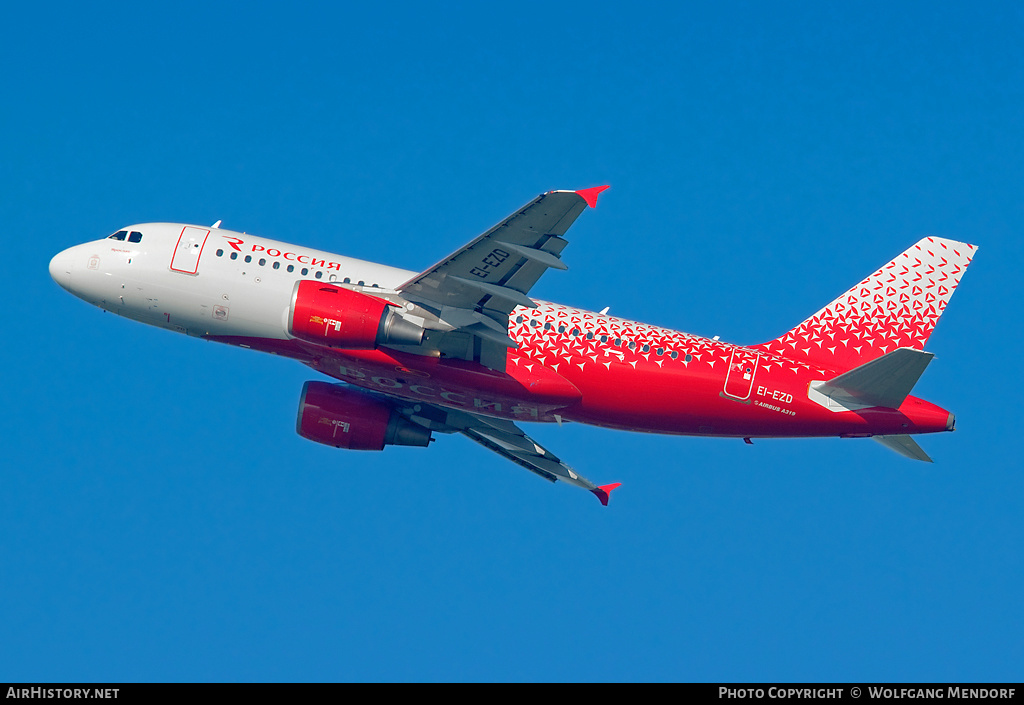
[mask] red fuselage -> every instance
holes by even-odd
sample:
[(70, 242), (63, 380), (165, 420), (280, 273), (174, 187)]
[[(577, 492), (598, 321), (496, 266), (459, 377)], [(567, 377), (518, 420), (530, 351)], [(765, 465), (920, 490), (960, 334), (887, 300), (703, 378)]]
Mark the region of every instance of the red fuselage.
[(785, 358), (762, 347), (744, 347), (559, 305), (540, 302), (537, 309), (518, 308), (510, 318), (509, 334), (520, 346), (509, 351), (504, 374), (471, 362), (412, 354), (381, 348), (374, 350), (341, 350), (297, 341), (212, 337), (219, 340), (299, 359), (318, 371), (356, 386), (402, 398), (513, 420), (549, 422), (567, 420), (625, 430), (669, 434), (744, 437), (858, 436), (938, 432), (953, 429), (950, 412), (910, 395), (899, 409), (876, 407), (848, 411), (828, 408), (808, 395), (810, 382), (829, 380), (839, 371)]

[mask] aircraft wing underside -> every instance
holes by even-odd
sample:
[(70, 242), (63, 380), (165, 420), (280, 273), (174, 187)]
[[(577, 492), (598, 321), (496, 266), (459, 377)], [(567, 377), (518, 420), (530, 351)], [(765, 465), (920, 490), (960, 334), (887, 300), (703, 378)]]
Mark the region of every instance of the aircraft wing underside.
[(397, 406), (399, 412), (412, 422), (441, 433), (459, 433), (503, 457), (552, 482), (560, 480), (593, 492), (606, 506), (610, 493), (618, 484), (598, 486), (575, 471), (567, 464), (526, 434), (512, 421), (482, 416), (426, 404), (418, 403), (419, 410)]
[(445, 351), (447, 355), (477, 361), (492, 369), (505, 370), (506, 349), (517, 345), (508, 335), (508, 315), (517, 306), (537, 307), (527, 293), (548, 268), (567, 269), (558, 256), (568, 243), (562, 236), (588, 205), (594, 206), (598, 194), (607, 186), (579, 191), (553, 191), (541, 195), (468, 244), (397, 288), (404, 298), (429, 310), (441, 320), (452, 326), (452, 333), (464, 336), (467, 345), (459, 346), (457, 336)]

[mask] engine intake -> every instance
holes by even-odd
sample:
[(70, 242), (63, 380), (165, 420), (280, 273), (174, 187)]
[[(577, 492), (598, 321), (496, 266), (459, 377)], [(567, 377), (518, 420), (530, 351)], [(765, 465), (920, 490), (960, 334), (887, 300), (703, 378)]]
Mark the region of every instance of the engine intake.
[(381, 345), (418, 345), (422, 342), (424, 330), (401, 317), (387, 301), (343, 287), (310, 280), (300, 280), (295, 284), (288, 319), (288, 332), (297, 338), (318, 344), (347, 349), (372, 349)]
[(355, 450), (382, 450), (386, 445), (427, 446), (432, 439), (430, 430), (409, 421), (396, 412), (387, 402), (354, 389), (323, 382), (311, 381), (305, 383), (300, 400), (296, 428), (299, 435), (315, 442), (331, 446)]

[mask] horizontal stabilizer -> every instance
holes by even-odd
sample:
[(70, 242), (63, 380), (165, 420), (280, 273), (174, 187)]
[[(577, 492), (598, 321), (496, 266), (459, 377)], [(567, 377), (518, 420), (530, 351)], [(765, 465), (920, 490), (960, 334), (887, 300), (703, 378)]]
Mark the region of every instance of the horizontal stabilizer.
[(898, 409), (909, 394), (932, 359), (934, 354), (910, 348), (898, 348), (823, 383), (813, 383), (815, 390), (839, 401), (853, 401), (860, 405), (884, 407)]
[(905, 457), (926, 462), (933, 462), (932, 460), (910, 435), (880, 435), (872, 437), (874, 440)]

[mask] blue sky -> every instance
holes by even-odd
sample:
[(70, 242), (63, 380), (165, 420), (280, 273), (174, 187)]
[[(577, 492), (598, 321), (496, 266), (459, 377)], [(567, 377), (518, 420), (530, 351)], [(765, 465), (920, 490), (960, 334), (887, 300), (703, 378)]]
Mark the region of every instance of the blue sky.
[[(836, 3), (588, 4), (301, 4), (51, 4), (7, 9), (0, 30), (0, 215), (5, 226), (4, 467), (0, 480), (0, 681), (449, 681), (925, 681), (1020, 680), (1024, 653), (1022, 481), (1015, 394), (1021, 385), (1019, 299), (1024, 170), (1024, 13), (1016, 3)], [(914, 392), (957, 413), (958, 432), (920, 439), (936, 464), (913, 463), (869, 441), (829, 439), (755, 442), (633, 435), (573, 425), (527, 429), (595, 482), (623, 482), (607, 509), (575, 488), (544, 482), (463, 439), (444, 436), (430, 448), (355, 454), (316, 446), (293, 433), (299, 390), (314, 374), (296, 363), (155, 330), (91, 308), (51, 282), (46, 264), (57, 251), (132, 223), (159, 220), (210, 223), (411, 269), (424, 269), (544, 190), (612, 185), (570, 231), (569, 272), (549, 272), (533, 291), (536, 296), (744, 344), (773, 339), (926, 234), (966, 240), (982, 248), (928, 345), (937, 357)]]

